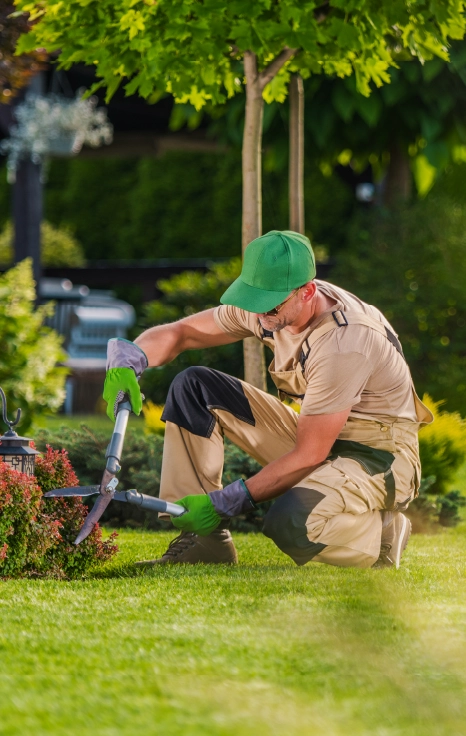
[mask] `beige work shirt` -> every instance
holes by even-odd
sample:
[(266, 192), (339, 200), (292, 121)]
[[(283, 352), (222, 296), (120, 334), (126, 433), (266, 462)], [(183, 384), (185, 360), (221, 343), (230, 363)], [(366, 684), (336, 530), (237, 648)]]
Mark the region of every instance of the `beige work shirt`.
[[(332, 414), (352, 407), (351, 415), (362, 418), (395, 418), (417, 422), (412, 382), (409, 369), (403, 357), (384, 335), (365, 325), (351, 324), (326, 333), (316, 340), (305, 362), (304, 371), (306, 389), (300, 413), (307, 415)], [(274, 371), (292, 371), (297, 367), (303, 349), (307, 353), (305, 341), (330, 313), (338, 309), (352, 313), (361, 312), (379, 321), (396, 335), (390, 324), (376, 307), (367, 304), (351, 293), (327, 282), (314, 280), (321, 292), (335, 301), (335, 307), (321, 315), (300, 334), (292, 334), (285, 329), (273, 333), (273, 338), (265, 336), (256, 314), (233, 306), (223, 305), (215, 308), (214, 317), (217, 325), (227, 333), (239, 338), (255, 336), (273, 350), (275, 361)]]

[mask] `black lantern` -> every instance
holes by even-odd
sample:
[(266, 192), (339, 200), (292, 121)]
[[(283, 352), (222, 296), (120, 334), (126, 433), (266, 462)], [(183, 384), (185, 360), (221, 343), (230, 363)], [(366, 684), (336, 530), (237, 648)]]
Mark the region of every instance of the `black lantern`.
[(0, 393), (2, 401), (3, 421), (8, 426), (8, 430), (4, 435), (0, 437), (0, 458), (13, 469), (26, 474), (30, 476), (34, 475), (35, 467), (35, 456), (39, 454), (36, 450), (30, 447), (31, 439), (19, 436), (13, 429), (20, 421), (21, 413), (21, 409), (17, 409), (16, 421), (9, 421), (7, 417), (7, 407), (5, 394), (0, 386)]

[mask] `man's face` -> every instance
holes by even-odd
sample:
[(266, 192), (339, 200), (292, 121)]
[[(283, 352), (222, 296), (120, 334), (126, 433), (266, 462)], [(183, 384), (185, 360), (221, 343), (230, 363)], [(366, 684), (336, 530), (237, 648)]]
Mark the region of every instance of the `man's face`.
[(301, 289), (297, 289), (283, 302), (270, 312), (258, 314), (258, 318), (261, 325), (265, 330), (272, 332), (280, 331), (286, 327), (293, 324), (296, 319), (300, 316), (302, 309), (302, 301), (300, 298)]

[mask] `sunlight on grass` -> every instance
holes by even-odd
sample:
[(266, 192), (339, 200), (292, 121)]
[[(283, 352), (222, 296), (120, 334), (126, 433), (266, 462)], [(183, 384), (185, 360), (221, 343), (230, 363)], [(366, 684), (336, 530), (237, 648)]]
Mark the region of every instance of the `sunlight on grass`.
[(309, 730), (331, 736), (452, 736), (463, 733), (466, 716), (465, 681), (466, 627), (465, 577), (466, 525), (431, 537), (418, 535), (411, 541), (401, 570), (351, 570), (312, 564), (298, 569), (263, 535), (235, 535), (241, 564), (231, 567), (209, 565), (160, 567), (142, 571), (132, 566), (134, 560), (161, 555), (173, 534), (123, 531), (119, 538), (121, 554), (87, 580), (67, 583), (52, 581), (6, 581), (0, 594), (2, 624), (0, 638), (3, 677), (0, 686), (0, 733), (5, 734), (152, 734), (201, 736), (300, 735)]

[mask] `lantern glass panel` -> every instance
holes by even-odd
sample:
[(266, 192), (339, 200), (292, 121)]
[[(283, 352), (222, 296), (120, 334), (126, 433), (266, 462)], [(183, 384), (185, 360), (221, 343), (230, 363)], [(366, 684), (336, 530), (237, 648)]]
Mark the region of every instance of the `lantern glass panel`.
[(26, 474), (30, 476), (34, 475), (35, 467), (35, 455), (3, 455), (2, 457), (3, 461), (16, 471)]
[(28, 455), (22, 457), (22, 463), (23, 465), (22, 472), (30, 476), (34, 475), (35, 467), (35, 455)]
[(3, 458), (4, 462), (8, 464), (11, 468), (19, 472), (23, 472), (23, 456), (19, 455), (4, 455)]

